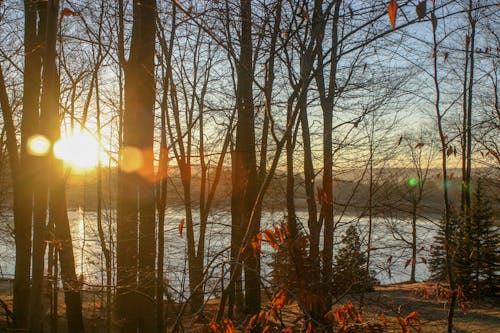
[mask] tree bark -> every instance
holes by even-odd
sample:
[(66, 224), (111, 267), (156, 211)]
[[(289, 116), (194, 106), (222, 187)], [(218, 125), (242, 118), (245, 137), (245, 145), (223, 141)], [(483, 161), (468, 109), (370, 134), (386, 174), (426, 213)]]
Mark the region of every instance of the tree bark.
[(121, 163), (134, 156), (127, 156), (127, 152), (131, 149), (140, 156), (140, 165), (138, 169), (128, 173), (120, 169), (119, 174), (119, 188), (117, 234), (117, 314), (121, 332), (152, 332), (156, 330), (155, 309), (155, 271), (156, 257), (154, 175), (153, 164), (153, 142), (155, 91), (154, 72), (155, 37), (156, 33), (156, 0), (135, 0), (133, 4), (133, 26), (129, 60), (125, 66), (125, 111), (123, 117), (123, 140), (121, 148)]
[[(54, 222), (55, 230), (55, 239), (58, 248), (61, 276), (64, 290), (68, 330), (72, 332), (84, 332), (80, 289), (80, 285), (76, 276), (73, 249), (67, 212), (64, 173), (62, 162), (51, 157), (47, 160), (50, 165), (48, 172), (50, 197), (49, 208), (51, 218)], [(56, 142), (60, 137), (59, 92), (59, 79), (56, 64), (56, 41), (59, 18), (59, 0), (48, 1), (47, 14), (47, 23), (45, 51), (43, 61), (41, 108), (41, 128), (52, 143)]]

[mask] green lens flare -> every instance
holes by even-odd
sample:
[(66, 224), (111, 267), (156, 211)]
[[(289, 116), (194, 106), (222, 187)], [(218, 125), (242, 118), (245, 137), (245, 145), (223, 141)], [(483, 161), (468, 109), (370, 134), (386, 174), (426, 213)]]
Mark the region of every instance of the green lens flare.
[(411, 177), (408, 181), (408, 184), (412, 187), (416, 186), (418, 184), (418, 180), (417, 179), (412, 177), (412, 179)]

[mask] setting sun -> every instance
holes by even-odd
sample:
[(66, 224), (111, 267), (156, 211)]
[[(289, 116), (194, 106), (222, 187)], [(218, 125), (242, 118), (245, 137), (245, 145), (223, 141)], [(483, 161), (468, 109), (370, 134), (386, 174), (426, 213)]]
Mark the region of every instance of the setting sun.
[(88, 168), (96, 167), (99, 160), (99, 145), (96, 139), (87, 133), (73, 133), (72, 135), (59, 139), (54, 145), (54, 153), (55, 157), (62, 160), (70, 166), (83, 169)]

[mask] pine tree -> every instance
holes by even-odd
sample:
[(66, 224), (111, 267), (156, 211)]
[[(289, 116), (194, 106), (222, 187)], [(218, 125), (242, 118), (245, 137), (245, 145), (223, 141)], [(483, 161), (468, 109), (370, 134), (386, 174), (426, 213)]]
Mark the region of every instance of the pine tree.
[(341, 242), (343, 246), (339, 249), (338, 253), (335, 257), (336, 263), (334, 267), (333, 280), (333, 290), (335, 294), (338, 294), (346, 292), (354, 293), (373, 290), (374, 285), (378, 282), (373, 276), (371, 272), (366, 270), (366, 254), (362, 251), (360, 238), (356, 227), (350, 226), (347, 230)]
[[(489, 201), (483, 191), (480, 180), (473, 197), (470, 218), (453, 215), (451, 225), (450, 254), (454, 257), (453, 268), (457, 284), (470, 296), (478, 296), (493, 295), (499, 293), (500, 278), (499, 274), (500, 266), (499, 260), (500, 256), (499, 246), (500, 242), (500, 231), (494, 224), (493, 213)], [(429, 265), (432, 280), (445, 281), (447, 277), (445, 262), (444, 237), (444, 223), (441, 223), (434, 242)]]
[(473, 197), (471, 218), (468, 222), (469, 225), (467, 229), (470, 233), (467, 238), (470, 245), (470, 252), (468, 257), (470, 262), (471, 278), (470, 284), (471, 292), (476, 291), (477, 296), (498, 292), (498, 285), (500, 281), (499, 270), (499, 250), (500, 239), (499, 230), (494, 226), (493, 214), (490, 203), (484, 192), (480, 182), (479, 181)]
[[(445, 222), (444, 217), (440, 222), (434, 241), (432, 245), (431, 256), (429, 263), (429, 269), (431, 274), (430, 279), (434, 281), (446, 281), (447, 279), (446, 261), (445, 240)], [(456, 242), (458, 230), (459, 222), (458, 218), (454, 213), (450, 218), (450, 242), (449, 247), (451, 256), (456, 248)]]

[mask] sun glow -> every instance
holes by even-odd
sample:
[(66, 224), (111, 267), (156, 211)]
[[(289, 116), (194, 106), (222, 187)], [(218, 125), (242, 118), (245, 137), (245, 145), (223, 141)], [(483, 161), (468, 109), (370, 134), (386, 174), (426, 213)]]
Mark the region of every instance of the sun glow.
[(55, 157), (64, 161), (69, 166), (79, 169), (86, 169), (96, 167), (99, 161), (99, 144), (96, 139), (87, 133), (74, 133), (68, 136), (63, 137), (55, 143), (53, 149)]
[(51, 146), (50, 142), (45, 136), (41, 135), (34, 135), (30, 137), (29, 137), (27, 141), (27, 147), (28, 151), (31, 155), (38, 156), (42, 156), (46, 155), (49, 151)]

